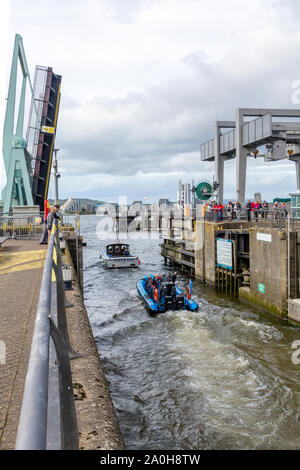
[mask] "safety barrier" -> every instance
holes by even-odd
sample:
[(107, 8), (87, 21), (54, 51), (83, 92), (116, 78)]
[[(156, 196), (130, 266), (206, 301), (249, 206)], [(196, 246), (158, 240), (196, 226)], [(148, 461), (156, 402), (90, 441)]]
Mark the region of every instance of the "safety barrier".
[(43, 231), (43, 213), (39, 215), (37, 214), (20, 213), (16, 214), (9, 213), (5, 214), (0, 214), (0, 236), (7, 236), (18, 239), (25, 238), (36, 239), (40, 237)]
[[(58, 367), (60, 417), (59, 415), (61, 434), (61, 450), (70, 450), (78, 448), (78, 434), (71, 374), (70, 358), (77, 357), (70, 345), (67, 326), (66, 306), (70, 306), (65, 299), (62, 272), (62, 263), (57, 226), (53, 224), (43, 274), (29, 361), (17, 436), (15, 450), (43, 450), (47, 448), (47, 440), (48, 422), (47, 417), (49, 388), (48, 384), (49, 368), (49, 355), (50, 340), (52, 340), (55, 348)], [(54, 306), (57, 312), (57, 325), (51, 314), (54, 300), (51, 295), (52, 287), (52, 274), (53, 270), (55, 274), (56, 286), (56, 301)]]
[[(23, 213), (14, 214), (11, 213), (7, 214), (0, 214), (0, 236), (7, 236), (11, 238), (20, 239), (28, 238), (29, 239), (39, 239), (43, 233), (44, 227), (44, 215), (42, 212), (39, 216), (38, 214), (28, 215), (28, 213), (21, 214)], [(74, 228), (73, 224), (68, 222), (68, 217), (64, 217), (64, 223), (60, 223), (60, 230), (64, 232), (73, 232)]]
[(283, 228), (287, 228), (288, 223), (287, 222), (289, 212), (291, 219), (295, 220), (293, 211), (282, 209), (277, 209), (267, 210), (261, 209), (257, 211), (250, 211), (249, 216), (243, 207), (238, 217), (234, 213), (230, 215), (227, 214), (226, 208), (225, 208), (222, 216), (217, 212), (206, 212), (204, 219), (206, 221), (218, 223), (216, 222), (252, 222), (264, 227)]

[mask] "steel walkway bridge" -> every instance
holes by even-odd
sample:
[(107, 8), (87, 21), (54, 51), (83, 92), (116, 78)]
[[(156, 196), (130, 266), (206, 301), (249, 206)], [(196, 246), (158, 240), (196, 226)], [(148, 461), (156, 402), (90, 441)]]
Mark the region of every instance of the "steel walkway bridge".
[[(280, 109), (238, 108), (236, 112), (236, 121), (215, 121), (214, 138), (202, 144), (200, 149), (202, 161), (215, 161), (215, 178), (218, 185), (218, 200), (223, 203), (224, 181), (224, 161), (236, 158), (236, 197), (242, 204), (245, 200), (247, 157), (263, 157), (266, 162), (276, 161), (286, 159), (295, 162), (297, 186), (300, 190), (300, 110), (294, 109)], [(255, 119), (248, 121), (244, 120), (250, 117)], [(281, 123), (277, 118), (285, 118)], [(293, 120), (296, 117), (298, 121)]]
[(61, 212), (65, 213), (68, 212), (80, 212), (80, 200), (78, 199), (68, 198), (60, 207)]

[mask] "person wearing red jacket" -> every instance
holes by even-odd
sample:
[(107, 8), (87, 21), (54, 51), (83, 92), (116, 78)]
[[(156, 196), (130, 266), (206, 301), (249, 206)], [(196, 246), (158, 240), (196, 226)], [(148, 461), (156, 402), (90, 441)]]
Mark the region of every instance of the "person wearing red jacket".
[(223, 219), (223, 214), (224, 208), (223, 204), (219, 203), (217, 205), (218, 208), (217, 211), (218, 216), (217, 214), (218, 221), (222, 221)]
[(259, 214), (261, 210), (262, 206), (260, 202), (258, 201), (257, 200), (254, 204), (254, 212), (255, 220), (257, 223), (259, 215)]

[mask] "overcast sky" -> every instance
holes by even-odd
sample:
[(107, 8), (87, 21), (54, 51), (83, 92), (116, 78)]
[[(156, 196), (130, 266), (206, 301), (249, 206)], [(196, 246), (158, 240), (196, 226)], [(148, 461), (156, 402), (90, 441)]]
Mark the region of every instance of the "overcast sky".
[[(121, 195), (127, 195), (129, 201), (146, 197), (152, 202), (163, 196), (175, 200), (178, 180), (188, 182), (212, 179), (214, 164), (200, 161), (200, 144), (213, 137), (214, 120), (234, 120), (236, 107), (272, 107), (297, 108), (292, 102), (292, 83), (300, 78), (299, 56), (300, 48), (300, 31), (299, 27), (300, 3), (296, 0), (253, 0), (249, 2), (236, 0), (55, 0), (11, 0), (9, 30), (1, 29), (1, 43), (7, 34), (7, 69), (5, 74), (5, 52), (2, 45), (1, 83), (5, 81), (5, 91), (1, 94), (2, 112), (7, 90), (9, 70), (15, 32), (22, 35), (32, 79), (36, 64), (52, 66), (54, 71), (62, 75), (62, 96), (56, 144), (60, 148), (59, 163), (62, 176), (60, 183), (60, 197), (88, 197), (106, 200), (115, 200)], [(247, 197), (260, 190), (262, 197), (270, 199), (276, 195), (286, 196), (296, 185), (294, 165), (286, 161), (266, 164), (261, 160), (248, 159)], [(235, 161), (226, 162), (225, 177), (225, 197), (235, 197)], [(1, 0), (2, 21), (9, 16), (4, 14), (6, 0)], [(3, 169), (0, 184), (4, 184)]]

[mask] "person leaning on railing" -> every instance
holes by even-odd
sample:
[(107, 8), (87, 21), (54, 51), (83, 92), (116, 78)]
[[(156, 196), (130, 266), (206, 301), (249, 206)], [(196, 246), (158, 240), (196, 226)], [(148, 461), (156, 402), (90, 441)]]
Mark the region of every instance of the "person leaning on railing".
[(59, 205), (57, 204), (51, 208), (51, 209), (47, 217), (47, 221), (48, 237), (48, 242), (49, 242), (51, 234), (51, 232), (54, 220), (56, 219), (60, 219), (60, 218), (57, 214), (57, 213), (59, 209)]
[(280, 207), (277, 201), (274, 204), (273, 208), (273, 212), (274, 214), (275, 220), (278, 220), (280, 212)]
[(266, 201), (265, 199), (262, 204), (262, 218), (267, 218), (267, 213), (269, 209), (269, 206), (267, 202)]
[(282, 202), (281, 205), (280, 209), (281, 209), (283, 217), (286, 218), (288, 214), (288, 211), (287, 206), (285, 202)]
[(261, 212), (262, 206), (262, 204), (258, 201), (257, 200), (254, 204), (254, 213), (255, 221), (258, 222), (258, 218)]
[(234, 218), (238, 221), (240, 221), (241, 214), (241, 210), (242, 208), (240, 203), (238, 202), (240, 201), (236, 201), (236, 203), (234, 205)]
[(246, 212), (247, 216), (247, 221), (250, 222), (251, 220), (251, 216), (252, 204), (250, 200), (248, 200), (248, 201), (245, 205)]

